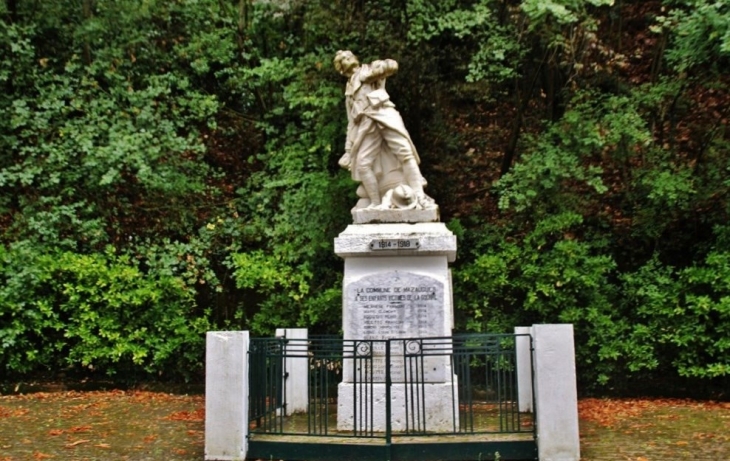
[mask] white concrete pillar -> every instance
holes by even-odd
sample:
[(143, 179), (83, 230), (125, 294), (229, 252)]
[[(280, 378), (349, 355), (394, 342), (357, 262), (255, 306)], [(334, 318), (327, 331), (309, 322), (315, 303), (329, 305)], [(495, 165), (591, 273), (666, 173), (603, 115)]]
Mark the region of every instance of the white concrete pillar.
[(548, 325), (533, 325), (532, 330), (534, 345), (534, 364), (536, 425), (538, 441), (538, 456), (541, 461), (580, 461), (580, 449), (577, 402), (577, 392), (573, 328), (571, 324), (550, 324)]
[(205, 401), (206, 414), (205, 423), (205, 461), (222, 461), (245, 460), (247, 452), (248, 416), (248, 361), (249, 331), (231, 331), (229, 332), (208, 332), (206, 336), (206, 378)]
[(530, 337), (531, 331), (531, 327), (514, 327), (514, 334), (522, 336), (516, 336), (516, 358), (517, 374), (519, 411), (533, 413), (533, 382), (531, 341)]
[(281, 328), (276, 330), (276, 337), (294, 340), (285, 344), (285, 354), (284, 373), (286, 414), (289, 415), (308, 411), (309, 371), (308, 346), (307, 344), (308, 334), (308, 329)]

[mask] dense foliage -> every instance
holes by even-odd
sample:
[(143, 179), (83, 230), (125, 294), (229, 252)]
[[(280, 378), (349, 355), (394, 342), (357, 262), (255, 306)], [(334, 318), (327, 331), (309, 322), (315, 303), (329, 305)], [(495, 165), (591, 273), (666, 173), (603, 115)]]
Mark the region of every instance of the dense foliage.
[(63, 370), (131, 377), (195, 378), (201, 371), (205, 330), (235, 328), (267, 334), (279, 326), (305, 326), (319, 333), (340, 328), (341, 262), (333, 255), (332, 240), (349, 223), (355, 185), (336, 163), (344, 146), (343, 80), (331, 67), (335, 50), (351, 49), (365, 60), (392, 56), (401, 67), (388, 86), (420, 151), (429, 189), (461, 243), (454, 275), (458, 329), (501, 332), (538, 322), (570, 322), (575, 325), (580, 381), (585, 386), (601, 389), (669, 377), (715, 381), (730, 378), (730, 131), (730, 5), (716, 0), (387, 0), (224, 0), (60, 0), (52, 2), (5, 0), (0, 5), (0, 364), (10, 375)]

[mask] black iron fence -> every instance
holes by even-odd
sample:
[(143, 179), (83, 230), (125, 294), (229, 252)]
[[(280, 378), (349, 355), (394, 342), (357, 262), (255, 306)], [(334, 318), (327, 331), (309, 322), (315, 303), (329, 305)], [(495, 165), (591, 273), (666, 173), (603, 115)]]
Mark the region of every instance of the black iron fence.
[[(534, 414), (520, 412), (517, 377), (516, 342), (521, 335), (462, 335), (450, 337), (377, 340), (345, 340), (333, 337), (314, 337), (306, 340), (279, 338), (251, 339), (249, 357), (249, 399), (250, 429), (253, 436), (259, 434), (383, 439), (387, 443), (404, 436), (413, 437), (443, 435), (510, 434), (534, 435)], [(531, 337), (523, 335), (531, 350)]]

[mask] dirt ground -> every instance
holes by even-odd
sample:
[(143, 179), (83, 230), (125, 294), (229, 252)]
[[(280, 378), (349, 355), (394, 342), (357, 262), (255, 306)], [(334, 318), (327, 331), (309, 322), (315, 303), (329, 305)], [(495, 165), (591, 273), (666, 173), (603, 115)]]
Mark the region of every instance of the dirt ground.
[(730, 403), (666, 399), (582, 399), (579, 404), (582, 461), (623, 461), (696, 460), (719, 461), (730, 460)]
[(118, 460), (142, 461), (151, 460), (202, 460), (204, 455), (204, 396), (174, 395), (165, 393), (136, 391), (107, 391), (103, 392), (72, 392), (40, 393), (0, 397), (0, 461), (71, 460), (75, 461)]
[[(202, 461), (204, 456), (204, 395), (177, 395), (159, 392), (137, 391), (96, 391), (92, 392), (58, 392), (0, 396), (0, 461), (68, 460), (73, 461), (129, 460)], [(582, 461), (730, 460), (730, 403), (650, 399), (582, 399), (579, 404)]]

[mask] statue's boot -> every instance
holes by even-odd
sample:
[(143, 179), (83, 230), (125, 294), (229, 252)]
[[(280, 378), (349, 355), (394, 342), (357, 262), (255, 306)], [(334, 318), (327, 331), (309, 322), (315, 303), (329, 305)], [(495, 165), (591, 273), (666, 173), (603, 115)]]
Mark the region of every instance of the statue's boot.
[(363, 187), (370, 200), (369, 208), (379, 207), (381, 204), (381, 197), (376, 176), (371, 169), (363, 169), (358, 169), (359, 176)]

